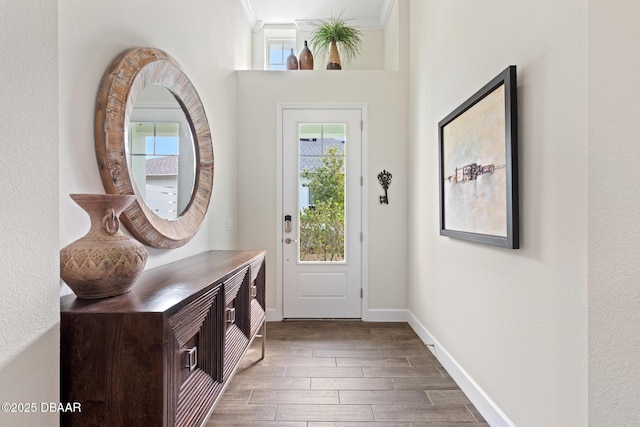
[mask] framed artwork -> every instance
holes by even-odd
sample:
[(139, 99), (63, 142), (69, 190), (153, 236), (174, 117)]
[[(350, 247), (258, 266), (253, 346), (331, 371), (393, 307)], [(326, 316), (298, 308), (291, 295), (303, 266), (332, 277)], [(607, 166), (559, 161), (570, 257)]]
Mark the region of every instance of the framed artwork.
[(440, 235), (491, 245), (515, 249), (519, 248), (518, 190), (517, 169), (517, 101), (516, 66), (509, 66), (440, 122), (439, 129)]

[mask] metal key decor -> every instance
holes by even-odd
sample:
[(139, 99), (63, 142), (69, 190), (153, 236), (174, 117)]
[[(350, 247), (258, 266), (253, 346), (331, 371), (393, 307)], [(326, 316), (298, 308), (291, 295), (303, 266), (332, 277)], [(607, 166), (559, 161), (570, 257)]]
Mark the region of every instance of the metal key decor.
[(389, 171), (384, 170), (378, 174), (378, 180), (381, 186), (383, 187), (385, 194), (380, 196), (380, 204), (389, 204), (388, 195), (388, 189), (391, 183), (392, 175)]

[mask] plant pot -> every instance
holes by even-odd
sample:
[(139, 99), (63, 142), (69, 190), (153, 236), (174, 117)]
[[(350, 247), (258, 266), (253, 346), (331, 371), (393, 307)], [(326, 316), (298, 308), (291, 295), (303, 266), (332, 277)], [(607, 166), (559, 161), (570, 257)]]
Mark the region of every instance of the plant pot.
[(341, 62), (335, 38), (331, 38), (328, 61), (327, 66), (327, 70), (341, 70)]
[(68, 245), (60, 251), (60, 273), (62, 278), (79, 298), (88, 299), (104, 298), (128, 292), (144, 269), (147, 258), (147, 253), (143, 245), (120, 231), (119, 214), (136, 199), (136, 195), (98, 194), (71, 194), (70, 197), (90, 215), (91, 227), (86, 235)]

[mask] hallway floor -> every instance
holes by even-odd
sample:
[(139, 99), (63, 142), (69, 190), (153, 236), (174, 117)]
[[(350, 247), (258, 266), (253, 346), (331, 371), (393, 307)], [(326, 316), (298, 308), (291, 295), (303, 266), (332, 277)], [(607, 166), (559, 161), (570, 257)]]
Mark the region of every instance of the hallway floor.
[(265, 360), (259, 361), (261, 340), (256, 339), (242, 362), (208, 423), (207, 427), (361, 427), (488, 427), (487, 423), (407, 323), (375, 323), (355, 321), (286, 321), (267, 323), (267, 348)]

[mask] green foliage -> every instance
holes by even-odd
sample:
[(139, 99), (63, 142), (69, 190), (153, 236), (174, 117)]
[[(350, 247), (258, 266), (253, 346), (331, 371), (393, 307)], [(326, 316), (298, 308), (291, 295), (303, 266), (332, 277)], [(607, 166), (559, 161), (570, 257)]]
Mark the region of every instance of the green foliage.
[(313, 206), (305, 209), (301, 212), (300, 249), (300, 259), (303, 261), (339, 261), (344, 260), (344, 205), (333, 202), (321, 202)]
[(309, 181), (304, 186), (309, 188), (314, 204), (302, 210), (300, 217), (300, 259), (304, 261), (339, 261), (344, 260), (344, 222), (345, 204), (344, 175), (343, 170), (344, 158), (339, 154), (336, 147), (328, 149), (327, 156), (322, 158), (322, 165), (312, 170), (304, 170), (301, 176)]
[(309, 43), (315, 55), (318, 55), (323, 57), (327, 55), (332, 38), (335, 38), (342, 59), (346, 62), (350, 62), (358, 56), (363, 44), (362, 35), (361, 31), (348, 24), (348, 20), (342, 19), (341, 14), (340, 16), (309, 22), (314, 28), (309, 38)]
[(311, 170), (303, 170), (301, 177), (309, 181), (303, 186), (308, 187), (315, 203), (324, 202), (334, 202), (344, 204), (344, 177), (343, 170), (344, 158), (339, 154), (337, 147), (332, 147), (327, 150), (327, 156), (322, 158), (322, 166)]

